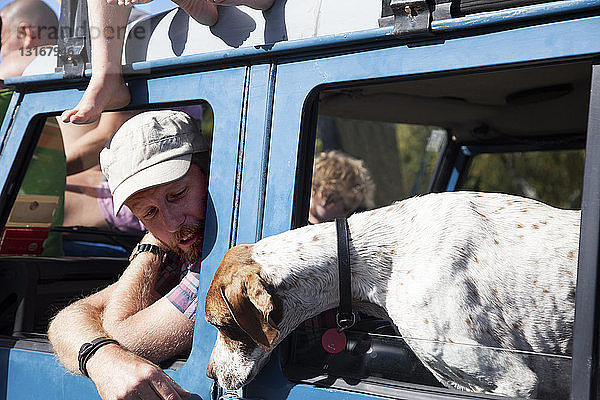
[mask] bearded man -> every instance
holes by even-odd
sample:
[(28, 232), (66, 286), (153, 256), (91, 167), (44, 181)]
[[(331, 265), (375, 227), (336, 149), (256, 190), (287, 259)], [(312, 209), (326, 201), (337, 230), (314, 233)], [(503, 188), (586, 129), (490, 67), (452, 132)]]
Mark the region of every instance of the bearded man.
[(158, 367), (155, 363), (186, 352), (191, 348), (197, 300), (198, 278), (204, 230), (208, 181), (209, 149), (194, 120), (182, 111), (148, 111), (129, 119), (112, 137), (100, 154), (100, 162), (113, 197), (115, 214), (125, 205), (141, 220), (148, 232), (132, 253), (129, 265), (117, 282), (90, 296), (73, 303), (58, 313), (50, 325), (48, 335), (58, 358), (69, 371), (92, 378), (102, 399), (178, 399), (188, 397), (189, 393), (180, 387)]

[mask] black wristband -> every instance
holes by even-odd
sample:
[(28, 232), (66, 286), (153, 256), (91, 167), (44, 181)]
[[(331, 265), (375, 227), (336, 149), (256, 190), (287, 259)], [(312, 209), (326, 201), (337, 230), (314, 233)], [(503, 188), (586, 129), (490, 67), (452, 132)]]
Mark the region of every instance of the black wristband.
[(78, 356), (79, 369), (81, 373), (85, 376), (89, 378), (86, 366), (87, 362), (96, 351), (101, 347), (108, 344), (115, 344), (119, 345), (118, 341), (114, 339), (106, 337), (100, 337), (88, 342), (84, 343), (81, 347), (79, 351)]

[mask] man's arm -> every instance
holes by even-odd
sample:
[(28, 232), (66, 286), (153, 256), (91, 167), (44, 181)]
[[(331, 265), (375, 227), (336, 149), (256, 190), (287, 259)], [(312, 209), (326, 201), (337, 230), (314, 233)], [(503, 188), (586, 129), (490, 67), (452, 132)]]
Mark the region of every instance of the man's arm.
[[(121, 343), (123, 347), (112, 344), (101, 347), (89, 360), (87, 364), (88, 373), (103, 399), (124, 399), (135, 393), (144, 394), (144, 399), (158, 399), (171, 397), (175, 400), (189, 395), (182, 389), (163, 372), (160, 368), (129, 350), (144, 352), (155, 347), (161, 347), (165, 340), (173, 350), (162, 353), (164, 357), (181, 348), (168, 343), (175, 337), (188, 335), (190, 344), (194, 325), (165, 299), (161, 299), (150, 306), (153, 310), (144, 309), (141, 315), (134, 314), (127, 330), (110, 332), (103, 325), (103, 316), (106, 312), (109, 300), (114, 296), (120, 281), (95, 294), (74, 303), (63, 310), (54, 318), (50, 325), (48, 335), (58, 358), (70, 372), (78, 373), (77, 353), (82, 344), (103, 336), (113, 337)], [(143, 270), (150, 265), (158, 265), (152, 254), (142, 253), (131, 263), (124, 276), (131, 270)]]
[[(155, 400), (168, 399), (178, 400), (189, 397), (189, 393), (183, 389), (169, 377), (156, 365), (115, 344), (108, 344), (98, 349), (94, 355), (88, 360), (87, 367), (88, 375), (94, 382), (100, 395), (104, 399), (118, 399), (139, 398)], [(72, 304), (59, 313), (50, 324), (48, 335), (57, 356), (70, 372), (79, 373), (77, 357), (78, 351), (83, 343), (89, 342), (98, 337), (108, 336), (107, 332), (102, 328), (100, 315), (106, 298), (110, 296), (115, 285), (113, 285), (89, 297)]]
[[(156, 300), (159, 296), (155, 289), (160, 269), (160, 261), (155, 254), (148, 252), (142, 252), (133, 260), (132, 265), (136, 263), (137, 268), (128, 268), (114, 287), (112, 294), (107, 301), (103, 319), (103, 326), (111, 336), (117, 338), (121, 344), (131, 351), (152, 361), (158, 362), (184, 352), (191, 348), (193, 333), (194, 323), (184, 315), (165, 297)], [(163, 245), (149, 232), (140, 242), (153, 244), (165, 249)], [(137, 334), (128, 334), (135, 331)]]
[(89, 342), (98, 337), (109, 336), (102, 326), (101, 318), (106, 300), (109, 297), (114, 285), (112, 285), (86, 298), (80, 300), (70, 305), (61, 311), (54, 317), (49, 326), (48, 333), (48, 337), (58, 358), (68, 370), (74, 373), (79, 373), (77, 356), (80, 346), (84, 343)]

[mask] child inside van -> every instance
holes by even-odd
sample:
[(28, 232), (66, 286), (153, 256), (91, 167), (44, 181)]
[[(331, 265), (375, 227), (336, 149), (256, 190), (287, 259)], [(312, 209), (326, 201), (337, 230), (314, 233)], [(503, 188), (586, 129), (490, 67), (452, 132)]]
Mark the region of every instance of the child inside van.
[[(92, 76), (85, 92), (78, 104), (73, 109), (64, 111), (61, 118), (64, 122), (84, 124), (96, 121), (104, 110), (116, 109), (126, 106), (130, 101), (130, 93), (124, 81), (121, 68), (121, 57), (124, 40), (125, 28), (132, 5), (144, 3), (152, 0), (88, 0), (88, 16), (90, 23)], [(217, 5), (230, 6), (245, 5), (256, 9), (263, 10), (269, 9), (275, 0), (175, 0), (173, 1), (199, 23), (210, 26), (216, 23), (218, 16)]]

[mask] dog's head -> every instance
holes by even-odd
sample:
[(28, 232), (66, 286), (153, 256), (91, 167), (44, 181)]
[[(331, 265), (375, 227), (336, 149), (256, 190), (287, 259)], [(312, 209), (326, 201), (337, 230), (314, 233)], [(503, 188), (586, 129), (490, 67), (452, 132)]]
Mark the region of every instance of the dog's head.
[(207, 369), (207, 376), (218, 381), (220, 385), (228, 389), (237, 389), (251, 380), (268, 359), (270, 353), (279, 341), (280, 333), (278, 325), (281, 320), (281, 303), (270, 288), (260, 276), (261, 267), (251, 259), (252, 245), (243, 245), (229, 249), (218, 268), (207, 294), (205, 306), (205, 319), (219, 330)]

